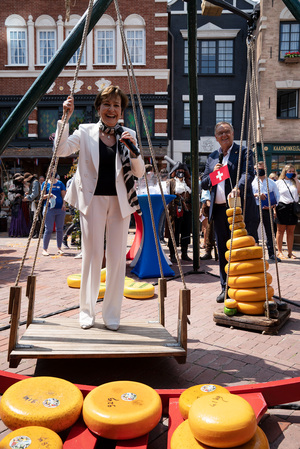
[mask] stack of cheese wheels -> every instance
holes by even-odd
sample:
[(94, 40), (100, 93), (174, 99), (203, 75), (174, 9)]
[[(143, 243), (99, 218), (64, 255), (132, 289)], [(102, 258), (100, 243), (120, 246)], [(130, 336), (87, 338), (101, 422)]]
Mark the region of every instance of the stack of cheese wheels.
[(196, 385), (191, 387), (187, 389), (180, 395), (178, 403), (180, 412), (183, 418), (187, 420), (189, 411), (191, 407), (195, 400), (201, 398), (199, 397), (205, 396), (211, 394), (223, 393), (224, 394), (230, 394), (230, 392), (224, 387), (213, 384), (202, 384)]
[(269, 445), (266, 437), (262, 430), (257, 427), (256, 417), (253, 409), (247, 401), (239, 396), (231, 394), (226, 390), (226, 393), (216, 389), (215, 392), (201, 395), (199, 398), (192, 402), (188, 412), (188, 418), (176, 428), (172, 436), (170, 444), (170, 449), (198, 449), (219, 448), (262, 449), (269, 449)]
[(13, 430), (28, 426), (40, 426), (48, 428), (56, 432), (60, 432), (72, 426), (77, 420), (81, 413), (83, 402), (83, 397), (81, 391), (73, 384), (65, 380), (53, 377), (42, 376), (44, 377), (34, 377), (25, 379), (18, 382), (9, 387), (2, 396), (0, 404), (0, 416), (5, 425), (10, 429)]
[[(237, 206), (235, 218), (229, 274), (228, 271), (228, 263), (225, 268), (225, 271), (228, 275), (228, 294), (231, 299), (236, 301), (236, 306), (238, 311), (244, 314), (253, 315), (260, 315), (264, 314), (264, 305), (266, 298), (265, 279), (263, 258), (263, 250), (261, 246), (255, 246), (255, 239), (247, 234), (241, 208)], [(266, 273), (268, 300), (272, 300), (274, 290), (271, 285), (272, 281), (272, 276), (268, 273)], [(230, 208), (226, 212), (228, 219), (230, 230), (232, 230), (232, 226), (234, 209)], [(228, 250), (225, 254), (226, 260), (229, 261), (229, 252), (231, 240), (227, 240), (227, 246)], [(232, 302), (225, 300), (225, 307), (229, 308), (233, 307)], [(266, 270), (270, 267), (266, 261)]]
[(105, 438), (122, 440), (136, 438), (148, 433), (157, 425), (160, 420), (162, 412), (162, 405), (160, 396), (155, 390), (144, 384), (131, 381), (116, 381), (104, 384), (92, 390), (86, 397), (83, 404), (83, 418), (87, 426), (92, 432)]
[(0, 443), (0, 449), (16, 448), (20, 449), (22, 448), (39, 449), (43, 448), (50, 449), (63, 449), (63, 443), (60, 437), (53, 431), (47, 428), (39, 426), (28, 426), (13, 431), (3, 438)]

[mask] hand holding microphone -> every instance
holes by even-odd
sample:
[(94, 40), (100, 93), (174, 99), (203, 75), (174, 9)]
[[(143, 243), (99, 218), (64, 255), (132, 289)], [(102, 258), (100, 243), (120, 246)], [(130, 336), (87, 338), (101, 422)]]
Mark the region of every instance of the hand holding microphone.
[(218, 170), (223, 166), (222, 162), (224, 157), (223, 153), (220, 153), (219, 156), (219, 160), (217, 164), (215, 165), (214, 170), (214, 171)]
[[(141, 154), (134, 144), (130, 139), (131, 138), (125, 138), (125, 139), (121, 137), (120, 140), (120, 141), (126, 145), (133, 154), (137, 157)], [(122, 136), (124, 132), (126, 132), (121, 126), (116, 129), (116, 133)], [(127, 134), (131, 137), (130, 133), (128, 131)]]

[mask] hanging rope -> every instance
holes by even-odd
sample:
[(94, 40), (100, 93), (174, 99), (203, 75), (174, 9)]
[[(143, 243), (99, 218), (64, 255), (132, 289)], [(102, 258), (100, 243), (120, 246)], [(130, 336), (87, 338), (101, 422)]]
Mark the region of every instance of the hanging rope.
[[(20, 265), (18, 273), (16, 278), (15, 285), (17, 288), (23, 268), (30, 244), (35, 228), (38, 217), (41, 211), (44, 199), (43, 198), (46, 193), (47, 185), (50, 178), (51, 178), (47, 201), (46, 201), (43, 218), (41, 225), (35, 254), (31, 272), (32, 276), (34, 271), (41, 239), (42, 239), (46, 215), (48, 208), (53, 185), (53, 176), (51, 176), (56, 174), (59, 159), (57, 156), (57, 151), (65, 126), (67, 118), (67, 114), (65, 114), (62, 121), (62, 126), (55, 145), (52, 158), (49, 166), (43, 188), (40, 197), (31, 228), (24, 253)], [(89, 0), (89, 5), (81, 42), (79, 54), (70, 94), (73, 98), (76, 85), (81, 60), (86, 39), (88, 32), (92, 11), (93, 5), (93, 0)]]
[[(160, 191), (166, 215), (166, 219), (169, 227), (171, 239), (172, 241), (179, 270), (181, 279), (184, 287), (186, 290), (186, 285), (183, 272), (178, 253), (174, 233), (171, 222), (169, 211), (165, 199), (162, 186), (159, 172), (155, 156), (147, 123), (143, 108), (135, 75), (124, 31), (124, 29), (119, 8), (118, 1), (114, 0), (120, 30), (126, 65), (130, 90), (131, 100), (134, 112), (137, 133), (140, 145), (141, 153), (143, 156), (143, 151), (141, 143), (141, 138), (135, 106), (131, 77), (132, 77), (142, 118), (143, 123), (146, 133), (148, 144), (153, 162), (154, 170), (157, 177)], [(152, 224), (155, 240), (156, 249), (159, 261), (161, 276), (163, 278), (163, 273), (160, 256), (158, 238), (155, 229), (155, 225), (153, 211), (147, 178), (145, 175), (146, 186), (149, 202), (149, 206)], [(130, 65), (130, 71), (128, 70)]]

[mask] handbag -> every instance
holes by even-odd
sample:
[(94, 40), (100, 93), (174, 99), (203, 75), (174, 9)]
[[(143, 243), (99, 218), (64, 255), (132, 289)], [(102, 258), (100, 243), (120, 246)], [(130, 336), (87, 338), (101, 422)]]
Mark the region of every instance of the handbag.
[(294, 215), (296, 215), (299, 219), (300, 217), (300, 205), (299, 203), (295, 201), (293, 196), (288, 186), (285, 181), (284, 181), (289, 191), (289, 192), (293, 199), (294, 200), (292, 205), (292, 210)]

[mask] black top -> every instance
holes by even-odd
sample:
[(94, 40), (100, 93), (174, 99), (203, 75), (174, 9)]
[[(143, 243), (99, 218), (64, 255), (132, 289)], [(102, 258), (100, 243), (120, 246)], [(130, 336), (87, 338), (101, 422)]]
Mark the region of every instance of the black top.
[(106, 146), (100, 138), (99, 143), (99, 163), (98, 178), (97, 185), (95, 190), (94, 195), (98, 195), (113, 196), (117, 195), (115, 179), (116, 175), (116, 171), (115, 167), (116, 161), (116, 143), (111, 147)]

